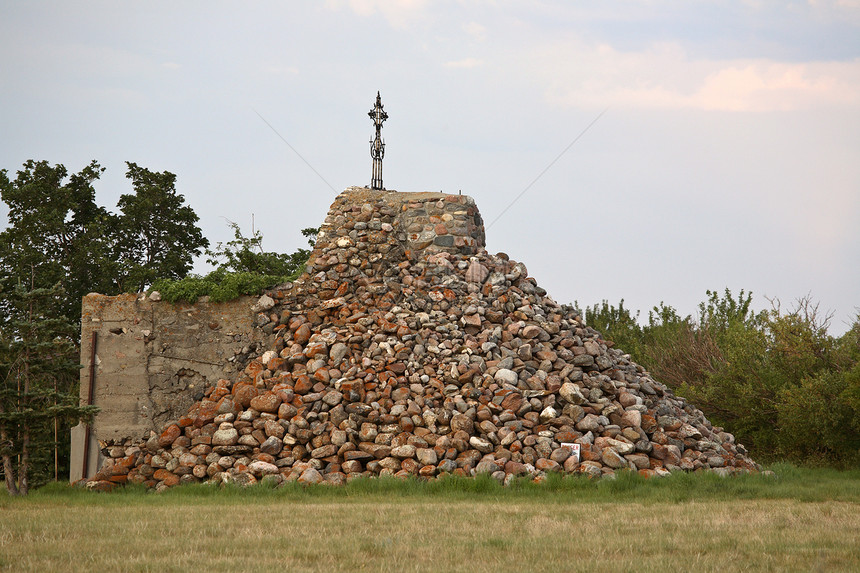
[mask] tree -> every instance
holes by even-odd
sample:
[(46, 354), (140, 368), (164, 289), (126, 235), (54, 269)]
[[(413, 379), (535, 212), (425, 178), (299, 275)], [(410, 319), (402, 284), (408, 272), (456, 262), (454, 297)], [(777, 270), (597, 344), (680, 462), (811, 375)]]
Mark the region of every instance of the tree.
[(176, 176), (169, 172), (153, 172), (128, 161), (127, 178), (131, 179), (135, 194), (122, 194), (117, 205), (121, 211), (117, 224), (118, 235), (115, 252), (120, 271), (118, 288), (120, 292), (143, 291), (157, 279), (178, 279), (184, 277), (192, 267), (193, 260), (209, 243), (196, 224), (199, 218), (190, 206), (185, 205), (183, 196), (175, 191)]
[(761, 461), (782, 459), (802, 464), (848, 466), (860, 464), (860, 315), (850, 331), (837, 340), (827, 333), (830, 316), (822, 316), (808, 296), (800, 299), (786, 312), (775, 299), (769, 311), (753, 312), (751, 294), (741, 291), (736, 297), (727, 289), (723, 294), (707, 290), (707, 300), (700, 304), (697, 317), (681, 317), (674, 308), (663, 303), (649, 312), (648, 324), (640, 328), (621, 302), (617, 308), (605, 302), (586, 309), (587, 322), (599, 329), (667, 386), (703, 410), (711, 422), (730, 431)]
[(75, 385), (79, 368), (75, 346), (77, 328), (62, 318), (56, 318), (53, 309), (66, 296), (60, 285), (49, 288), (33, 288), (35, 274), (31, 274), (30, 286), (26, 286), (20, 281), (14, 284), (8, 278), (0, 282), (0, 290), (8, 306), (17, 311), (0, 318), (0, 457), (7, 491), (13, 495), (26, 495), (31, 486), (37, 486), (56, 477), (56, 459), (51, 460), (50, 451), (56, 452), (59, 422), (66, 426), (91, 417), (98, 409), (92, 406), (79, 406), (77, 396), (71, 390)]
[[(214, 250), (207, 250), (208, 262), (218, 267), (204, 276), (190, 275), (180, 280), (159, 279), (152, 286), (152, 290), (158, 290), (164, 300), (172, 302), (180, 301), (195, 302), (200, 296), (207, 296), (211, 302), (220, 302), (234, 299), (242, 295), (255, 295), (274, 285), (294, 280), (304, 272), (304, 266), (310, 254), (308, 249), (300, 248), (289, 254), (284, 254), (264, 251), (262, 247), (262, 233), (256, 229), (250, 237), (245, 237), (236, 223), (228, 222), (234, 231), (234, 239), (226, 243), (219, 242)], [(312, 247), (319, 230), (317, 228), (306, 228), (301, 231)]]
[[(13, 181), (9, 179), (5, 170), (0, 170), (0, 196), (9, 208), (9, 227), (0, 233), (0, 277), (26, 280), (33, 276), (36, 282), (32, 288), (50, 288), (59, 283), (67, 296), (53, 299), (54, 313), (67, 319), (74, 324), (79, 323), (81, 297), (92, 291), (110, 292), (114, 290), (108, 240), (113, 223), (113, 216), (95, 203), (94, 183), (104, 170), (94, 160), (79, 173), (69, 176), (63, 165), (50, 166), (47, 162), (28, 160)], [(15, 311), (4, 298), (0, 298), (0, 312), (9, 313)]]
[[(0, 198), (9, 207), (9, 226), (0, 233), (0, 422), (3, 471), (10, 491), (27, 489), (45, 475), (42, 461), (50, 457), (49, 421), (58, 421), (61, 434), (87, 410), (77, 409), (78, 352), (82, 297), (91, 291), (112, 295), (132, 290), (137, 293), (160, 276), (182, 278), (191, 267), (192, 260), (208, 243), (197, 226), (198, 217), (175, 190), (175, 176), (169, 172), (156, 173), (128, 162), (128, 175), (135, 192), (121, 196), (119, 216), (96, 204), (93, 184), (105, 170), (94, 160), (77, 174), (69, 174), (64, 165), (28, 160), (11, 180), (5, 170), (0, 170)], [(66, 455), (60, 464), (67, 467)]]
[[(234, 234), (234, 239), (225, 243), (219, 242), (214, 250), (206, 249), (207, 262), (221, 270), (228, 272), (246, 272), (263, 275), (286, 276), (294, 274), (307, 260), (310, 254), (310, 250), (301, 248), (290, 254), (264, 251), (262, 245), (263, 236), (260, 230), (252, 230), (252, 237), (244, 237), (239, 225), (232, 221), (227, 221)], [(313, 247), (319, 228), (306, 228), (301, 230), (302, 235), (308, 239), (309, 246)]]
[[(638, 356), (642, 334), (642, 329), (637, 322), (639, 315), (638, 310), (634, 315), (625, 306), (622, 298), (617, 308), (604, 299), (600, 305), (596, 304), (585, 308), (584, 317), (586, 324), (600, 332), (604, 338), (613, 342), (614, 346), (633, 356)], [(576, 307), (580, 306), (575, 302)]]

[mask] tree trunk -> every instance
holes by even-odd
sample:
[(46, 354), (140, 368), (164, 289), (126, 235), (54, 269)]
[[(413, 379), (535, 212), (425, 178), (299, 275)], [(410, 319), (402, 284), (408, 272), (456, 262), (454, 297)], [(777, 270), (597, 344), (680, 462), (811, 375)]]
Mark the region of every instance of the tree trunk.
[(16, 483), (11, 455), (3, 455), (3, 466), (7, 491), (11, 495), (15, 496), (21, 494)]
[[(19, 495), (20, 493), (15, 478), (14, 466), (11, 454), (4, 454), (2, 457), (4, 474), (7, 490), (10, 495)], [(0, 444), (4, 444), (13, 441), (9, 438), (5, 428), (0, 428)], [(0, 403), (0, 414), (5, 413), (4, 407)]]

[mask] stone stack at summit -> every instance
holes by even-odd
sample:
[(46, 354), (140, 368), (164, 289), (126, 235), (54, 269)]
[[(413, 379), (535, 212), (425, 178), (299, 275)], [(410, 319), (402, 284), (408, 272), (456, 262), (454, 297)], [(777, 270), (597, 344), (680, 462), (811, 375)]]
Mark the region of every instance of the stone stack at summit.
[[(250, 361), (238, 379), (218, 381), (186, 414), (136, 446), (109, 449), (110, 458), (90, 484), (97, 488), (130, 481), (156, 488), (201, 481), (253, 483), (259, 480), (342, 483), (355, 476), (424, 476), (489, 474), (505, 483), (518, 475), (541, 479), (548, 472), (584, 473), (590, 476), (610, 476), (622, 469), (647, 475), (664, 475), (672, 471), (710, 470), (725, 475), (759, 469), (732, 435), (712, 426), (698, 409), (670, 391), (584, 323), (572, 308), (558, 304), (528, 276), (524, 264), (485, 253), (482, 221), (473, 201), (465, 196), (402, 193), (350, 188), (335, 199), (303, 277), (269, 292), (258, 303), (257, 325), (275, 338), (273, 347)], [(581, 460), (577, 460), (567, 444), (580, 444)]]

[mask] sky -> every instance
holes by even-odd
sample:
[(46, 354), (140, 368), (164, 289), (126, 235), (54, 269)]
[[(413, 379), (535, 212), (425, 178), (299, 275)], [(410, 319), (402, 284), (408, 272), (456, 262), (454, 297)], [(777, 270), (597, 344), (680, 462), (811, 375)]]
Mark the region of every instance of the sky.
[[(860, 310), (860, 0), (544, 0), (332, 0), (313, 2), (57, 2), (0, 0), (0, 167), (13, 176), (27, 159), (46, 160), (76, 173), (94, 159), (107, 169), (96, 185), (97, 201), (114, 212), (120, 194), (132, 192), (124, 162), (177, 174), (177, 189), (200, 216), (200, 227), (213, 244), (232, 239), (228, 221), (263, 231), (265, 249), (289, 253), (304, 244), (299, 229), (320, 224), (336, 195), (346, 187), (370, 185), (372, 121), (367, 115), (379, 90), (387, 113), (383, 178), (386, 189), (469, 194), (474, 197), (487, 225), (487, 250), (520, 261), (557, 302), (591, 305), (604, 300), (644, 312), (663, 301), (683, 315), (694, 314), (709, 290), (752, 291), (756, 308), (767, 309), (778, 300), (784, 310), (808, 295), (831, 320), (830, 333), (843, 333)], [(0, 205), (0, 227), (9, 224)], [(201, 259), (194, 270), (209, 270)]]

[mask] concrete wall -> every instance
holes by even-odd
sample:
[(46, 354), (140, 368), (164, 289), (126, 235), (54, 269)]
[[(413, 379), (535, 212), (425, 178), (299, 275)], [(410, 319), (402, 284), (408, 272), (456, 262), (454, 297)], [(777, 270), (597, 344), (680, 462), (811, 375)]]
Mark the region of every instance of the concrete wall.
[(247, 297), (225, 303), (210, 303), (203, 300), (194, 305), (150, 300), (142, 295), (108, 296), (91, 294), (83, 298), (81, 361), (81, 402), (86, 404), (90, 381), (93, 332), (96, 336), (93, 404), (101, 408), (90, 429), (88, 475), (84, 477), (83, 462), (86, 429), (80, 425), (72, 432), (72, 481), (92, 475), (101, 464), (100, 451), (107, 447), (128, 445), (158, 430), (165, 422), (179, 417), (201, 396), (207, 385), (214, 385), (218, 379), (233, 377), (244, 367), (244, 358), (268, 337), (263, 330), (253, 327), (255, 298)]

